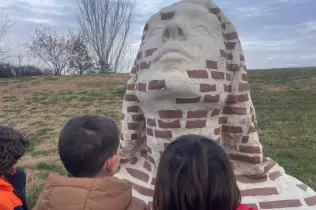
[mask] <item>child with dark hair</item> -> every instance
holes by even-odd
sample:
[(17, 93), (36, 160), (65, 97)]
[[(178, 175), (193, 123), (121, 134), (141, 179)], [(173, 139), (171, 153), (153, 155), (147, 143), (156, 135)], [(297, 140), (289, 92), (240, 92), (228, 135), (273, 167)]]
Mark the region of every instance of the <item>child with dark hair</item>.
[(164, 152), (162, 153), (158, 168), (157, 177), (155, 188), (153, 206), (153, 210), (250, 210), (244, 205), (240, 204), (241, 200), (241, 196), (237, 184), (234, 173), (230, 164), (228, 157), (222, 148), (212, 140), (198, 135), (186, 135), (180, 137), (168, 145)]
[(15, 165), (23, 155), (24, 155), (29, 144), (29, 139), (24, 135), (18, 131), (4, 125), (0, 125), (0, 210), (26, 210), (27, 208), (25, 201), (25, 195), (26, 177), (24, 172), (16, 172)]
[(146, 205), (140, 201), (132, 197), (132, 187), (130, 182), (126, 180), (121, 180), (112, 176), (118, 171), (119, 157), (118, 153), (119, 143), (119, 131), (116, 124), (110, 119), (102, 116), (94, 115), (86, 115), (82, 116), (76, 116), (70, 119), (63, 128), (60, 133), (58, 147), (60, 158), (65, 168), (69, 174), (68, 178), (57, 175), (50, 175), (44, 189), (40, 195), (34, 210), (61, 210), (65, 209), (70, 210), (102, 210), (106, 209), (117, 210), (142, 210), (147, 209)]

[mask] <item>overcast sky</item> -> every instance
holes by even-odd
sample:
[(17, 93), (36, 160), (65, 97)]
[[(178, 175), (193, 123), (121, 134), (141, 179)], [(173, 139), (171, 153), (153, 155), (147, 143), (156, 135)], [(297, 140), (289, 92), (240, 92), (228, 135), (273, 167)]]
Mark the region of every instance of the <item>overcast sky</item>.
[[(301, 66), (316, 66), (316, 0), (213, 0), (232, 21), (237, 29), (245, 52), (248, 69), (256, 69), (280, 67)], [(30, 37), (34, 32), (35, 28), (42, 24), (51, 27), (59, 33), (67, 33), (69, 28), (77, 28), (73, 4), (73, 0), (0, 0), (0, 10), (6, 13), (16, 23), (7, 36), (9, 42), (18, 45), (28, 42)], [(131, 37), (133, 50), (137, 51), (140, 42), (141, 32), (145, 23), (149, 17), (162, 8), (179, 0), (136, 0), (136, 12)]]

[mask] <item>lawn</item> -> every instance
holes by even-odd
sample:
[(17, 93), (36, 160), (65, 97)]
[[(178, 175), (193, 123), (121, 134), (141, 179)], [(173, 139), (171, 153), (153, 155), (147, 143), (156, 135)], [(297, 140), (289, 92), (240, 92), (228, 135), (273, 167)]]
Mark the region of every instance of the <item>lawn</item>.
[[(71, 77), (73, 76), (9, 79), (0, 79), (0, 123), (5, 123), (26, 133), (32, 140), (28, 153), (19, 163), (19, 167), (27, 171), (28, 175), (27, 182), (27, 198), (32, 209), (50, 171), (65, 174), (65, 170), (60, 163), (57, 152), (57, 140), (59, 131), (69, 117), (75, 114), (83, 114), (87, 113), (98, 114), (103, 114), (113, 118), (118, 122), (121, 110), (121, 105), (125, 90), (125, 85), (128, 77), (125, 73), (120, 75), (110, 75), (99, 77)], [(316, 190), (316, 119), (316, 68), (249, 71), (251, 94), (256, 109), (259, 122), (260, 138), (263, 144), (265, 155), (272, 158), (285, 168), (287, 172), (303, 181)]]

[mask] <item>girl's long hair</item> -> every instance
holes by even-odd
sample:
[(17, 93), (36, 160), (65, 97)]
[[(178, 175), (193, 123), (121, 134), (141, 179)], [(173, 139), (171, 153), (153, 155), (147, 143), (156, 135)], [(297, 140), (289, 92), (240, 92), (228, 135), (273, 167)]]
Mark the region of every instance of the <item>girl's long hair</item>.
[(169, 145), (162, 154), (158, 168), (153, 205), (153, 210), (235, 210), (240, 204), (241, 199), (240, 192), (237, 185), (234, 173), (227, 155), (219, 145), (210, 139), (196, 135), (186, 135), (180, 137)]

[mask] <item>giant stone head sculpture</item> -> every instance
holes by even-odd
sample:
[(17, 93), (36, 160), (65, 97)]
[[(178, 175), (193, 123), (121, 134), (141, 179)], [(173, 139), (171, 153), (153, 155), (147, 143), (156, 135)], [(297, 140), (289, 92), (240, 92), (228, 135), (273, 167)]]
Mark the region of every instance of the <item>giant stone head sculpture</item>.
[(128, 81), (126, 94), (124, 98), (122, 113), (122, 129), (121, 152), (122, 160), (129, 163), (122, 165), (121, 172), (126, 174), (139, 186), (150, 185), (155, 177), (155, 166), (159, 160), (160, 154), (168, 143), (179, 136), (185, 134), (198, 134), (212, 138), (223, 147), (230, 157), (236, 173), (252, 176), (265, 176), (271, 166), (272, 162), (263, 157), (262, 148), (258, 137), (256, 116), (249, 90), (247, 73), (243, 51), (238, 35), (234, 26), (217, 6), (211, 0), (184, 0), (163, 9), (151, 17), (144, 28), (141, 45)]

